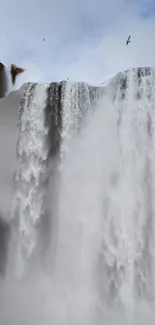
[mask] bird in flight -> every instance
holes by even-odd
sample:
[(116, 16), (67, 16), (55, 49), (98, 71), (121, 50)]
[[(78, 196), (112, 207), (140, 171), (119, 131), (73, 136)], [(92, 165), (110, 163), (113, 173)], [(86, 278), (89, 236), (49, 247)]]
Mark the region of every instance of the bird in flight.
[(131, 36), (130, 34), (126, 42), (126, 45), (128, 45), (128, 43), (132, 42), (130, 40)]

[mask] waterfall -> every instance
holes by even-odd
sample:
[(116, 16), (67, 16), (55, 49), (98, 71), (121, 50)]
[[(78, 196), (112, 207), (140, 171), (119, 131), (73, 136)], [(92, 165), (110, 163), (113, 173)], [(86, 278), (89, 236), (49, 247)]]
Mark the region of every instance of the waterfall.
[[(25, 85), (25, 93), (20, 105), (18, 126), (19, 132), (17, 147), (17, 165), (15, 175), (15, 188), (10, 220), (11, 220), (10, 256), (8, 264), (9, 274), (2, 282), (0, 289), (0, 320), (4, 325), (19, 324), (72, 325), (139, 325), (154, 324), (155, 274), (155, 199), (155, 70), (150, 68), (136, 68), (118, 74), (102, 87), (93, 86), (83, 83), (60, 82), (47, 85), (29, 84)], [(45, 255), (49, 263), (37, 264), (37, 256), (43, 237), (48, 238), (41, 251), (41, 255)], [(15, 272), (18, 276), (12, 279), (10, 275)], [(36, 265), (36, 269), (29, 268), (30, 264)], [(40, 231), (44, 224), (44, 232)], [(48, 218), (45, 216), (48, 209)]]
[(47, 96), (46, 85), (33, 85), (29, 84), (25, 92), (21, 107), (20, 108), (19, 137), (17, 147), (17, 168), (15, 176), (15, 192), (11, 218), (15, 223), (14, 235), (16, 244), (16, 251), (17, 265), (15, 266), (16, 270), (19, 274), (23, 274), (26, 264), (25, 266), (26, 261), (30, 258), (37, 243), (37, 228), (39, 224), (41, 215), (43, 214), (44, 187), (43, 185), (45, 181), (46, 173), (46, 162), (48, 154), (48, 149), (46, 145), (46, 138), (48, 130), (44, 127), (44, 112)]

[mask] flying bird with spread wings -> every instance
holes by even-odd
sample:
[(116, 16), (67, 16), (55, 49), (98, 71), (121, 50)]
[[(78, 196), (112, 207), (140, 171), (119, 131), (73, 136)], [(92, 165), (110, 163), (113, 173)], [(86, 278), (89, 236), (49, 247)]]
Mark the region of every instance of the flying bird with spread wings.
[(126, 45), (127, 45), (131, 42), (130, 39), (131, 39), (131, 35), (129, 35), (128, 40), (127, 38)]

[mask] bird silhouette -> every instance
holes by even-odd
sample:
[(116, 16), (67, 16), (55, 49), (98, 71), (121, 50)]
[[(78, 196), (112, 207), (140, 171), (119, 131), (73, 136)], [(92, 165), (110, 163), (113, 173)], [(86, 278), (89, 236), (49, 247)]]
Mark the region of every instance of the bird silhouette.
[(131, 36), (130, 34), (126, 42), (126, 46), (127, 45), (131, 42), (130, 40)]

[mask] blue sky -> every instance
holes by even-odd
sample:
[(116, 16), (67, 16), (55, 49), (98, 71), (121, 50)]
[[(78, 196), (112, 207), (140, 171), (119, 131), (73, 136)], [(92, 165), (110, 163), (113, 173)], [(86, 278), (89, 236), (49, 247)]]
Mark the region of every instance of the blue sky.
[[(17, 0), (1, 0), (2, 15), (0, 23), (1, 37), (1, 61), (8, 65), (12, 63), (18, 64), (26, 68), (26, 71), (18, 80), (17, 88), (24, 82), (29, 81), (38, 81), (43, 82), (56, 81), (68, 78), (72, 80), (83, 80), (91, 83), (100, 81), (105, 79), (118, 71), (137, 66), (155, 66), (155, 0), (107, 0), (109, 1), (97, 0), (28, 0), (24, 2)], [(129, 34), (132, 34), (130, 46), (125, 46), (125, 41)]]

